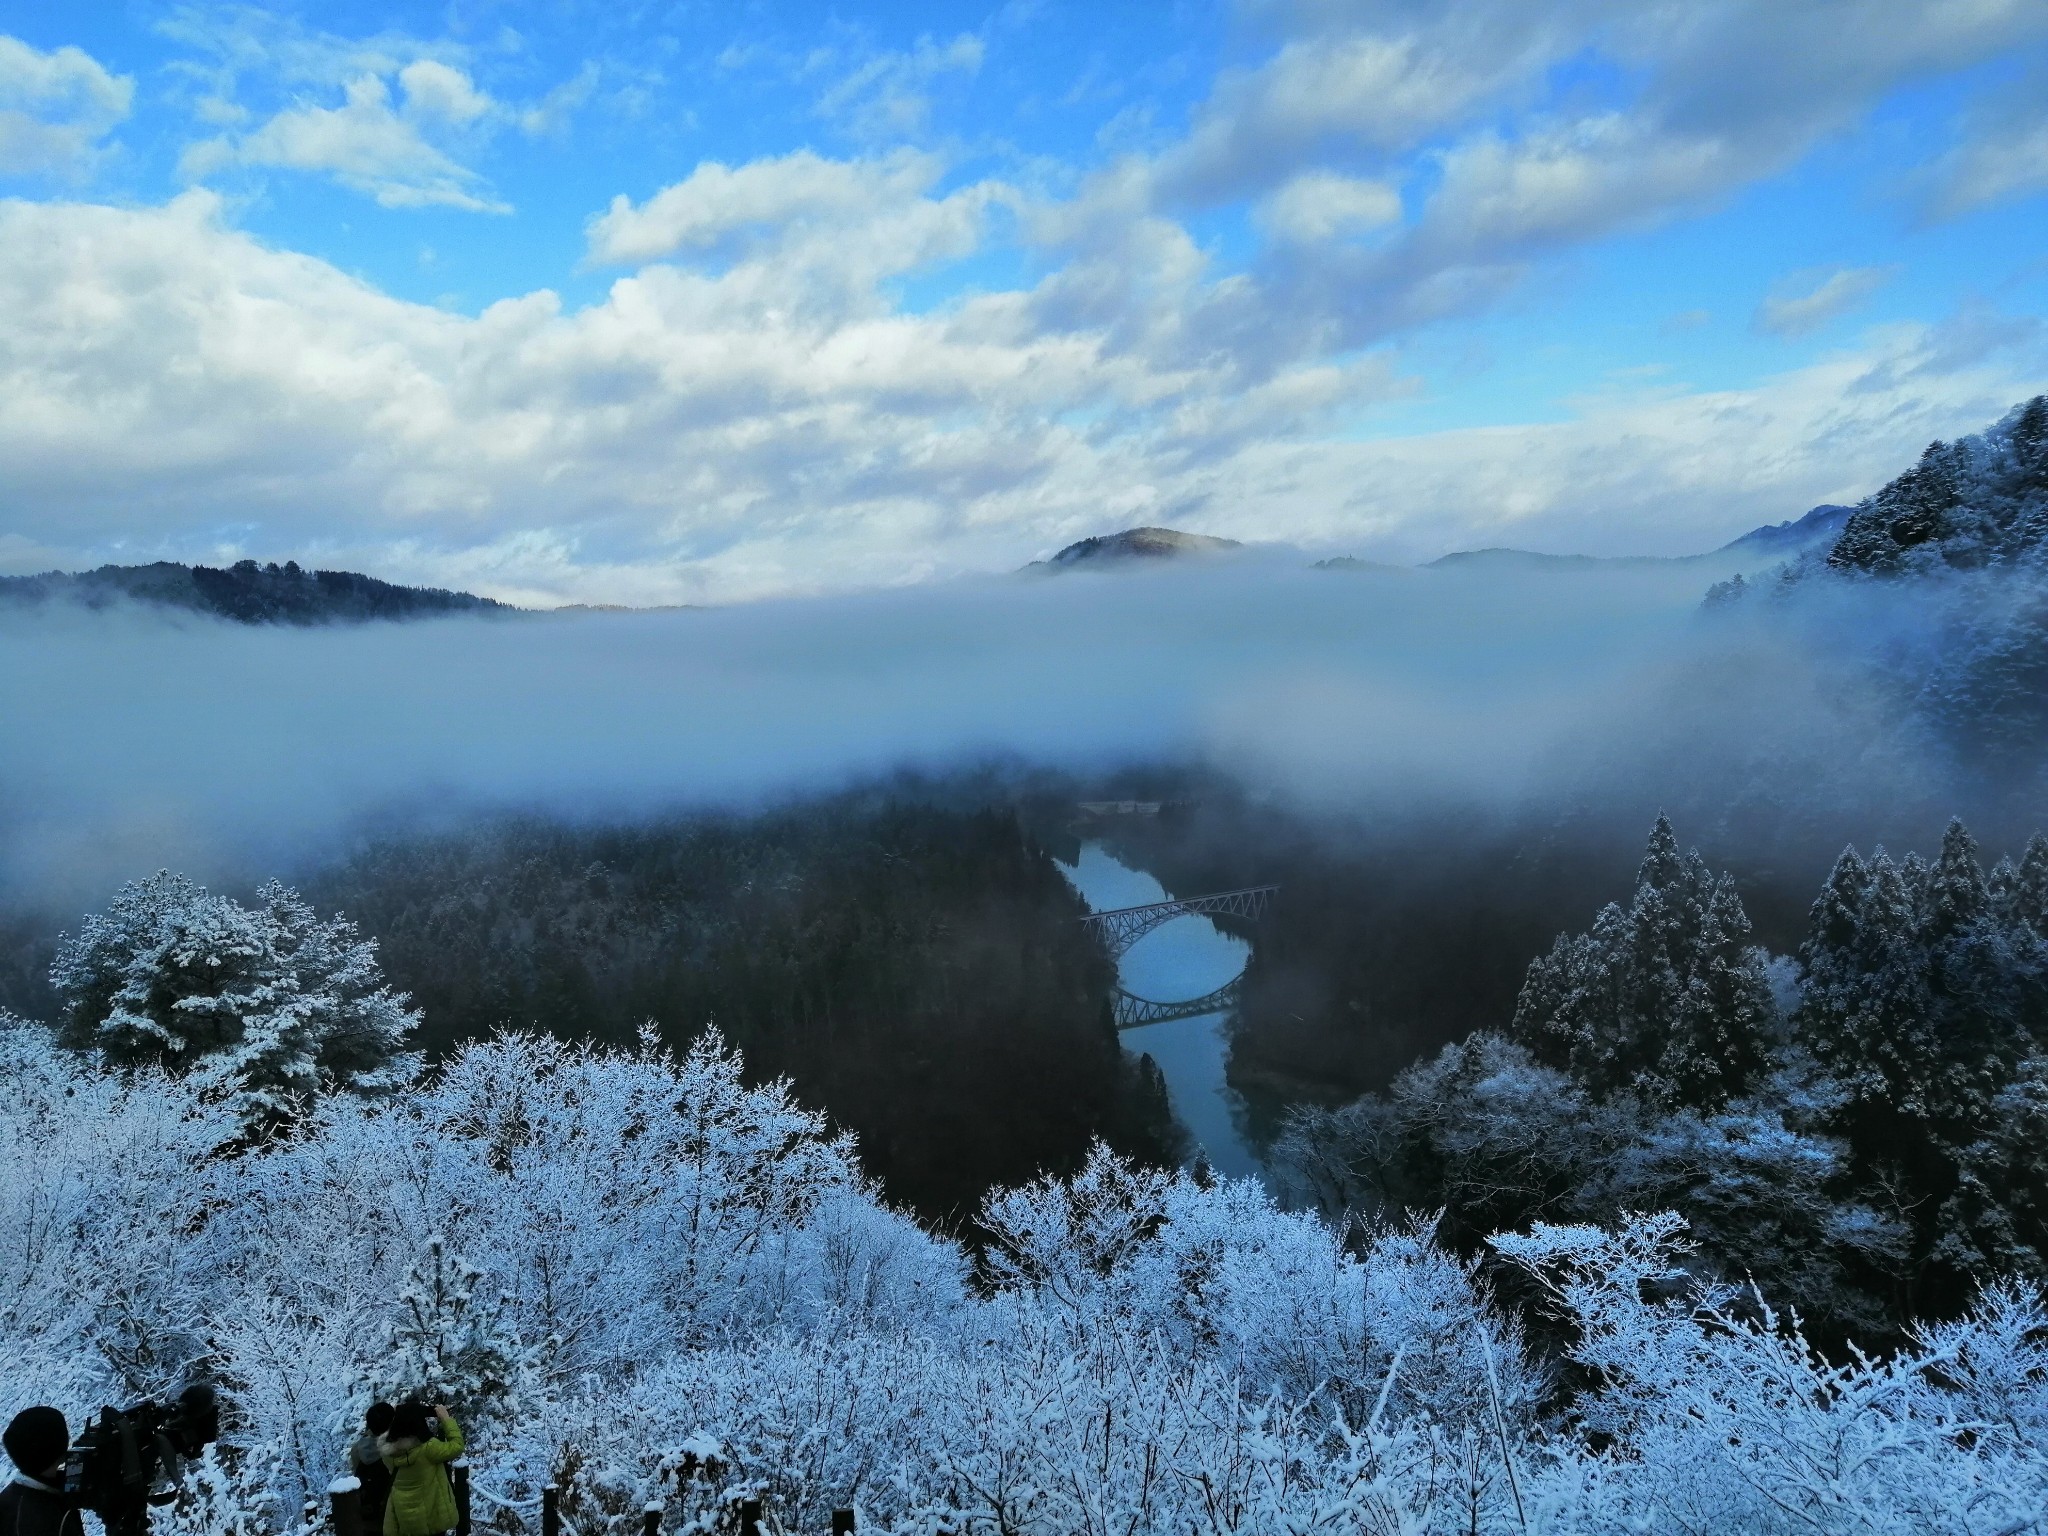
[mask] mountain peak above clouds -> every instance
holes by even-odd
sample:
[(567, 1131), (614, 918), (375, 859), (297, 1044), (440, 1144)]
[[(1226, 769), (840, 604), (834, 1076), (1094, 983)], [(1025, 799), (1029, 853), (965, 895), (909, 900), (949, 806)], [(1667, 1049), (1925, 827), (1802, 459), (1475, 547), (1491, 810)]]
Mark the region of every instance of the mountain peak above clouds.
[(1136, 527), (1108, 535), (1086, 538), (1064, 547), (1048, 559), (1029, 563), (1023, 570), (1048, 574), (1068, 569), (1120, 565), (1130, 562), (1167, 560), (1214, 556), (1245, 548), (1239, 541), (1157, 527)]

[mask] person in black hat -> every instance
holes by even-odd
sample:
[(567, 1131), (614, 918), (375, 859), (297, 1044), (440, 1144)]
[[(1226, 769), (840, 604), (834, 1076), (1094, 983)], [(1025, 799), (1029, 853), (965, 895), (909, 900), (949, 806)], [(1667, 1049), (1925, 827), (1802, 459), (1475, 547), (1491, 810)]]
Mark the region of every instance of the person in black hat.
[(17, 1470), (11, 1483), (0, 1491), (0, 1536), (85, 1536), (81, 1515), (63, 1496), (64, 1467), (70, 1444), (68, 1425), (62, 1413), (54, 1407), (38, 1406), (22, 1410), (10, 1423), (0, 1440)]

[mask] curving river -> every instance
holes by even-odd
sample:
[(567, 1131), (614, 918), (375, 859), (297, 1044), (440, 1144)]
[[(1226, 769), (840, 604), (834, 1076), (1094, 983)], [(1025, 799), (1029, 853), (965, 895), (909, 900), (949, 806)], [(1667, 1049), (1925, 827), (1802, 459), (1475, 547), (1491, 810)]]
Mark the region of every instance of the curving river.
[[(1243, 1130), (1243, 1103), (1225, 1082), (1227, 1011), (1126, 1030), (1121, 1037), (1127, 1050), (1151, 1055), (1160, 1069), (1175, 1113), (1215, 1172), (1232, 1177), (1262, 1176), (1263, 1168)], [(1181, 916), (1144, 936), (1123, 956), (1118, 970), (1122, 986), (1131, 993), (1160, 1003), (1202, 996), (1239, 975), (1250, 953), (1250, 945), (1199, 916)], [(1149, 875), (1121, 864), (1096, 843), (1085, 843), (1076, 864), (1059, 866), (1093, 911), (1165, 901), (1169, 894)]]

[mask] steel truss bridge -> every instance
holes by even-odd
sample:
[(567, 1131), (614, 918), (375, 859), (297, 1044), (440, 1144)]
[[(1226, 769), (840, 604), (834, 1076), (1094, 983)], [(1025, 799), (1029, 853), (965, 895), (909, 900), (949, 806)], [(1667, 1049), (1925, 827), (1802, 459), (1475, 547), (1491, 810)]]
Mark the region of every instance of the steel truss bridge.
[(1116, 988), (1113, 1004), (1115, 1026), (1119, 1031), (1225, 1011), (1235, 1006), (1239, 998), (1243, 977), (1242, 973), (1222, 986), (1201, 997), (1182, 1001), (1164, 1003), (1138, 997), (1120, 987)]
[(1094, 928), (1112, 960), (1119, 960), (1142, 937), (1167, 922), (1184, 915), (1228, 916), (1254, 922), (1262, 918), (1278, 885), (1263, 885), (1213, 894), (1087, 914), (1078, 921)]
[[(1163, 924), (1185, 915), (1227, 916), (1254, 923), (1262, 918), (1279, 886), (1266, 885), (1089, 914), (1079, 920), (1096, 931), (1112, 960), (1119, 960), (1141, 938)], [(1118, 985), (1113, 1002), (1115, 1026), (1119, 1031), (1228, 1010), (1237, 1003), (1244, 977), (1240, 975), (1198, 998), (1167, 1002), (1141, 998)]]

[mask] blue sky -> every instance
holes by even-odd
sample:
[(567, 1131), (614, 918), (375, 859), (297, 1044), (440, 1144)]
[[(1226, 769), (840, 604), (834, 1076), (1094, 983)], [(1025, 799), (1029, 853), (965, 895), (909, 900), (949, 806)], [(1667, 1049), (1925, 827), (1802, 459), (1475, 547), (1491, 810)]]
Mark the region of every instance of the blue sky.
[(143, 559), (296, 558), (537, 601), (704, 602), (1014, 567), (1075, 538), (1141, 522), (1397, 560), (1488, 544), (1609, 553), (1685, 553), (1881, 483), (1931, 438), (1976, 429), (2048, 379), (2048, 9), (2035, 0), (1501, 0), (1122, 5), (555, 4), (55, 7), (3, 1), (0, 19), (0, 349), (0, 571)]

